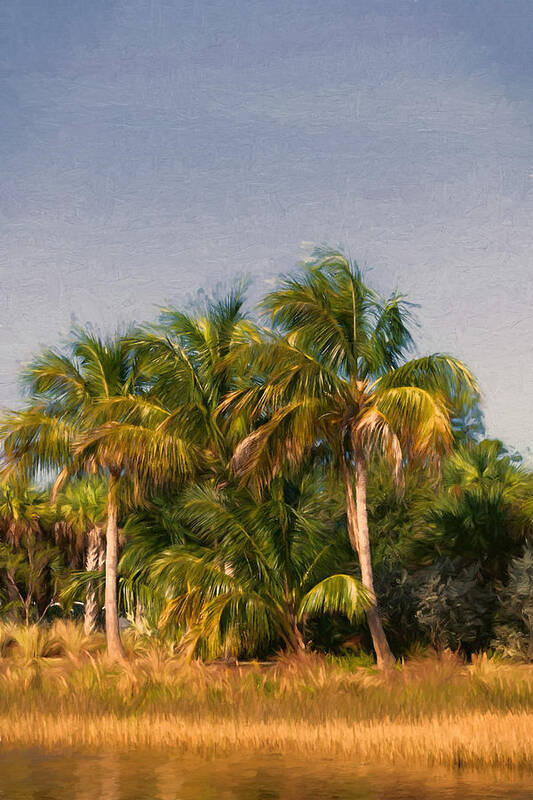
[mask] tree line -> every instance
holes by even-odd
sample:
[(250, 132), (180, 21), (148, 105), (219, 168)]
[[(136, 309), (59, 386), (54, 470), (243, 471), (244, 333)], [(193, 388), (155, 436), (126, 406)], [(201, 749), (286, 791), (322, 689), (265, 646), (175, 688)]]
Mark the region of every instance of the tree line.
[(309, 647), (333, 651), (358, 646), (373, 648), (378, 666), (387, 668), (396, 657), (428, 645), (471, 652), (490, 648), (533, 659), (533, 550), (529, 544), (533, 522), (533, 477), (501, 442), (485, 439), (475, 376), (457, 359), (447, 354), (414, 355), (412, 307), (399, 292), (383, 300), (368, 284), (362, 271), (341, 252), (319, 249), (297, 272), (280, 278), (277, 288), (261, 300), (259, 318), (246, 313), (242, 286), (192, 312), (165, 308), (156, 324), (137, 326), (121, 336), (103, 337), (88, 328), (74, 330), (66, 347), (41, 352), (21, 373), (26, 400), (21, 408), (2, 414), (2, 483), (0, 489), (0, 613), (4, 619), (44, 623), (56, 614), (82, 613), (87, 634), (104, 624), (110, 657), (122, 660), (121, 616), (146, 635), (165, 637), (193, 658), (263, 657), (283, 648), (296, 651)]

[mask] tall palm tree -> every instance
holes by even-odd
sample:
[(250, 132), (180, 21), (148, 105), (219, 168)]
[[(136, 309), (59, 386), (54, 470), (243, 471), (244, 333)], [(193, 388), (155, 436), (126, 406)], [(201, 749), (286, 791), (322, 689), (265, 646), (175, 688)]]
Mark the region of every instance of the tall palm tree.
[(137, 490), (144, 484), (162, 482), (182, 476), (194, 459), (195, 448), (174, 432), (151, 430), (140, 420), (131, 420), (124, 415), (122, 405), (143, 390), (140, 368), (125, 339), (120, 337), (103, 339), (89, 331), (77, 330), (67, 351), (47, 350), (30, 364), (23, 376), (30, 401), (24, 410), (7, 414), (0, 429), (4, 453), (4, 469), (27, 477), (46, 472), (59, 472), (55, 487), (56, 491), (70, 477), (93, 474), (105, 475), (107, 482), (106, 521), (105, 600), (107, 649), (111, 658), (121, 660), (125, 657), (119, 631), (117, 588), (119, 491), (126, 480), (132, 482)]
[[(223, 407), (247, 415), (257, 428), (241, 442), (233, 457), (235, 471), (261, 489), (286, 461), (299, 464), (314, 445), (327, 443), (332, 462), (344, 482), (349, 536), (359, 559), (363, 584), (371, 596), (375, 596), (368, 527), (366, 491), (368, 457), (380, 451), (399, 481), (405, 460), (416, 457), (430, 465), (452, 444), (450, 413), (456, 397), (477, 394), (473, 377), (463, 364), (447, 355), (433, 355), (406, 361), (406, 356), (413, 344), (409, 328), (410, 310), (402, 295), (394, 294), (384, 302), (366, 284), (359, 269), (340, 252), (319, 250), (296, 277), (284, 277), (279, 288), (266, 297), (262, 305), (274, 325), (274, 333), (249, 355), (254, 385), (234, 392)], [(366, 613), (379, 667), (389, 665), (393, 660), (375, 598)]]
[[(174, 308), (167, 308), (162, 311), (159, 324), (142, 328), (129, 336), (127, 342), (132, 358), (142, 365), (142, 391), (102, 401), (101, 406), (106, 405), (110, 417), (121, 419), (121, 425), (113, 430), (99, 430), (96, 438), (115, 433), (122, 441), (125, 428), (129, 429), (126, 437), (132, 448), (132, 458), (136, 458), (149, 446), (152, 453), (159, 448), (161, 468), (167, 465), (167, 477), (172, 477), (172, 462), (177, 462), (176, 454), (167, 452), (168, 445), (175, 440), (179, 443), (186, 435), (188, 464), (223, 482), (228, 479), (228, 463), (235, 444), (245, 431), (235, 414), (223, 428), (220, 423), (219, 409), (221, 401), (237, 384), (242, 371), (242, 360), (246, 355), (250, 342), (260, 340), (257, 330), (243, 312), (243, 287), (238, 287), (222, 300), (206, 299), (204, 307), (195, 314), (186, 314)], [(123, 581), (124, 596), (129, 602), (134, 594), (147, 596), (151, 590), (141, 579), (144, 569), (133, 569), (126, 557), (129, 579)], [(166, 475), (162, 468), (156, 477), (160, 486)], [(144, 462), (143, 467), (151, 474), (154, 465)], [(187, 470), (184, 462), (181, 466), (182, 473)], [(143, 430), (143, 438), (138, 437), (139, 430)]]

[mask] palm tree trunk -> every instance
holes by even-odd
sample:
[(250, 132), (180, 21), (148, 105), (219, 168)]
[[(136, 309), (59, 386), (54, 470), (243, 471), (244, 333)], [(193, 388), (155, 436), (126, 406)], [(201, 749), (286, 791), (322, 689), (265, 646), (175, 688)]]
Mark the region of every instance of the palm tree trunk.
[[(106, 546), (106, 540), (102, 530), (101, 535), (98, 544), (98, 558), (97, 567), (99, 571), (105, 570)], [(98, 588), (97, 597), (99, 606), (101, 609), (104, 605), (104, 590), (101, 584)]]
[(116, 473), (111, 472), (109, 478), (108, 492), (106, 542), (105, 581), (105, 619), (107, 650), (109, 656), (114, 660), (121, 661), (125, 660), (125, 654), (120, 638), (117, 599), (118, 532), (118, 512), (117, 493), (119, 477)]
[(16, 623), (20, 621), (20, 616), (19, 609), (14, 605), (22, 599), (16, 583), (15, 576), (15, 569), (6, 569), (6, 577), (8, 600), (13, 606), (9, 613), (8, 618), (12, 622)]
[(305, 650), (305, 642), (299, 627), (295, 606), (295, 604), (291, 596), (287, 575), (285, 573), (284, 582), (284, 593), (291, 635), (290, 636), (290, 646), (293, 652), (297, 654)]
[(343, 473), (346, 495), (347, 521), (348, 534), (353, 551), (359, 556), (359, 549), (358, 532), (356, 507), (353, 489), (351, 474), (344, 459), (343, 460)]
[[(91, 581), (87, 584), (85, 602), (84, 625), (84, 631), (85, 635), (89, 636), (96, 630), (97, 624), (98, 607), (97, 598), (97, 590), (94, 581)], [(95, 527), (88, 533), (88, 544), (86, 560), (86, 570), (89, 572), (95, 571), (99, 568), (99, 564), (101, 544), (101, 535), (99, 527)]]
[(364, 456), (356, 455), (355, 498), (353, 492), (351, 477), (345, 465), (344, 474), (346, 487), (348, 528), (351, 543), (358, 555), (361, 570), (362, 582), (365, 588), (369, 590), (373, 598), (372, 603), (366, 611), (366, 615), (379, 669), (388, 669), (393, 665), (395, 660), (388, 644), (375, 598), (368, 525), (366, 490), (366, 465)]
[(305, 642), (297, 622), (295, 615), (291, 620), (291, 624), (293, 635), (293, 648), (296, 653), (300, 653), (306, 650)]

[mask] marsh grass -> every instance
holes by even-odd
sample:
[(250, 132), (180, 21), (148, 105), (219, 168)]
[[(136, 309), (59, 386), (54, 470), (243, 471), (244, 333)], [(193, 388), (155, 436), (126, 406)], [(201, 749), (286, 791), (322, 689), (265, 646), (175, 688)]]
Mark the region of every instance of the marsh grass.
[(198, 753), (260, 751), (306, 754), (339, 755), (359, 762), (533, 768), (533, 666), (497, 663), (481, 656), (468, 666), (452, 655), (414, 659), (385, 675), (347, 660), (330, 659), (314, 654), (260, 665), (254, 663), (232, 667), (219, 664), (185, 663), (164, 647), (133, 636), (125, 636), (129, 662), (122, 668), (106, 660), (101, 636), (86, 638), (78, 626), (59, 622), (48, 628), (0, 629), (0, 735), (4, 747), (130, 748), (135, 747), (173, 748)]

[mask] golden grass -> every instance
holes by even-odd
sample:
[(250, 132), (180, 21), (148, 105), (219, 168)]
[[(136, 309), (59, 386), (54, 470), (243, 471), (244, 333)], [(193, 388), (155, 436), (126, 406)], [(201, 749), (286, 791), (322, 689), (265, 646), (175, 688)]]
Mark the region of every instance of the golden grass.
[(533, 769), (533, 666), (494, 663), (483, 656), (468, 667), (452, 656), (414, 660), (386, 675), (343, 661), (335, 661), (312, 654), (298, 660), (284, 659), (267, 666), (255, 664), (231, 668), (221, 665), (186, 664), (153, 644), (128, 639), (129, 663), (121, 668), (107, 661), (99, 637), (87, 641), (78, 629), (58, 624), (43, 636), (36, 631), (0, 632), (0, 736), (3, 747), (88, 748), (168, 748), (200, 754), (246, 752), (340, 755), (354, 762)]
[(532, 768), (533, 764), (533, 713), (502, 714), (492, 713), (433, 717), (416, 722), (402, 723), (389, 720), (356, 723), (334, 720), (321, 724), (292, 720), (253, 721), (239, 720), (218, 721), (200, 720), (194, 724), (178, 715), (152, 715), (121, 718), (109, 714), (93, 717), (71, 714), (59, 717), (48, 714), (33, 714), (0, 718), (0, 735), (4, 746), (25, 746), (95, 748), (112, 745), (118, 749), (153, 747), (158, 748), (176, 748), (181, 751), (198, 753), (258, 751), (262, 752), (331, 755), (341, 755), (359, 763), (425, 764), (447, 766)]

